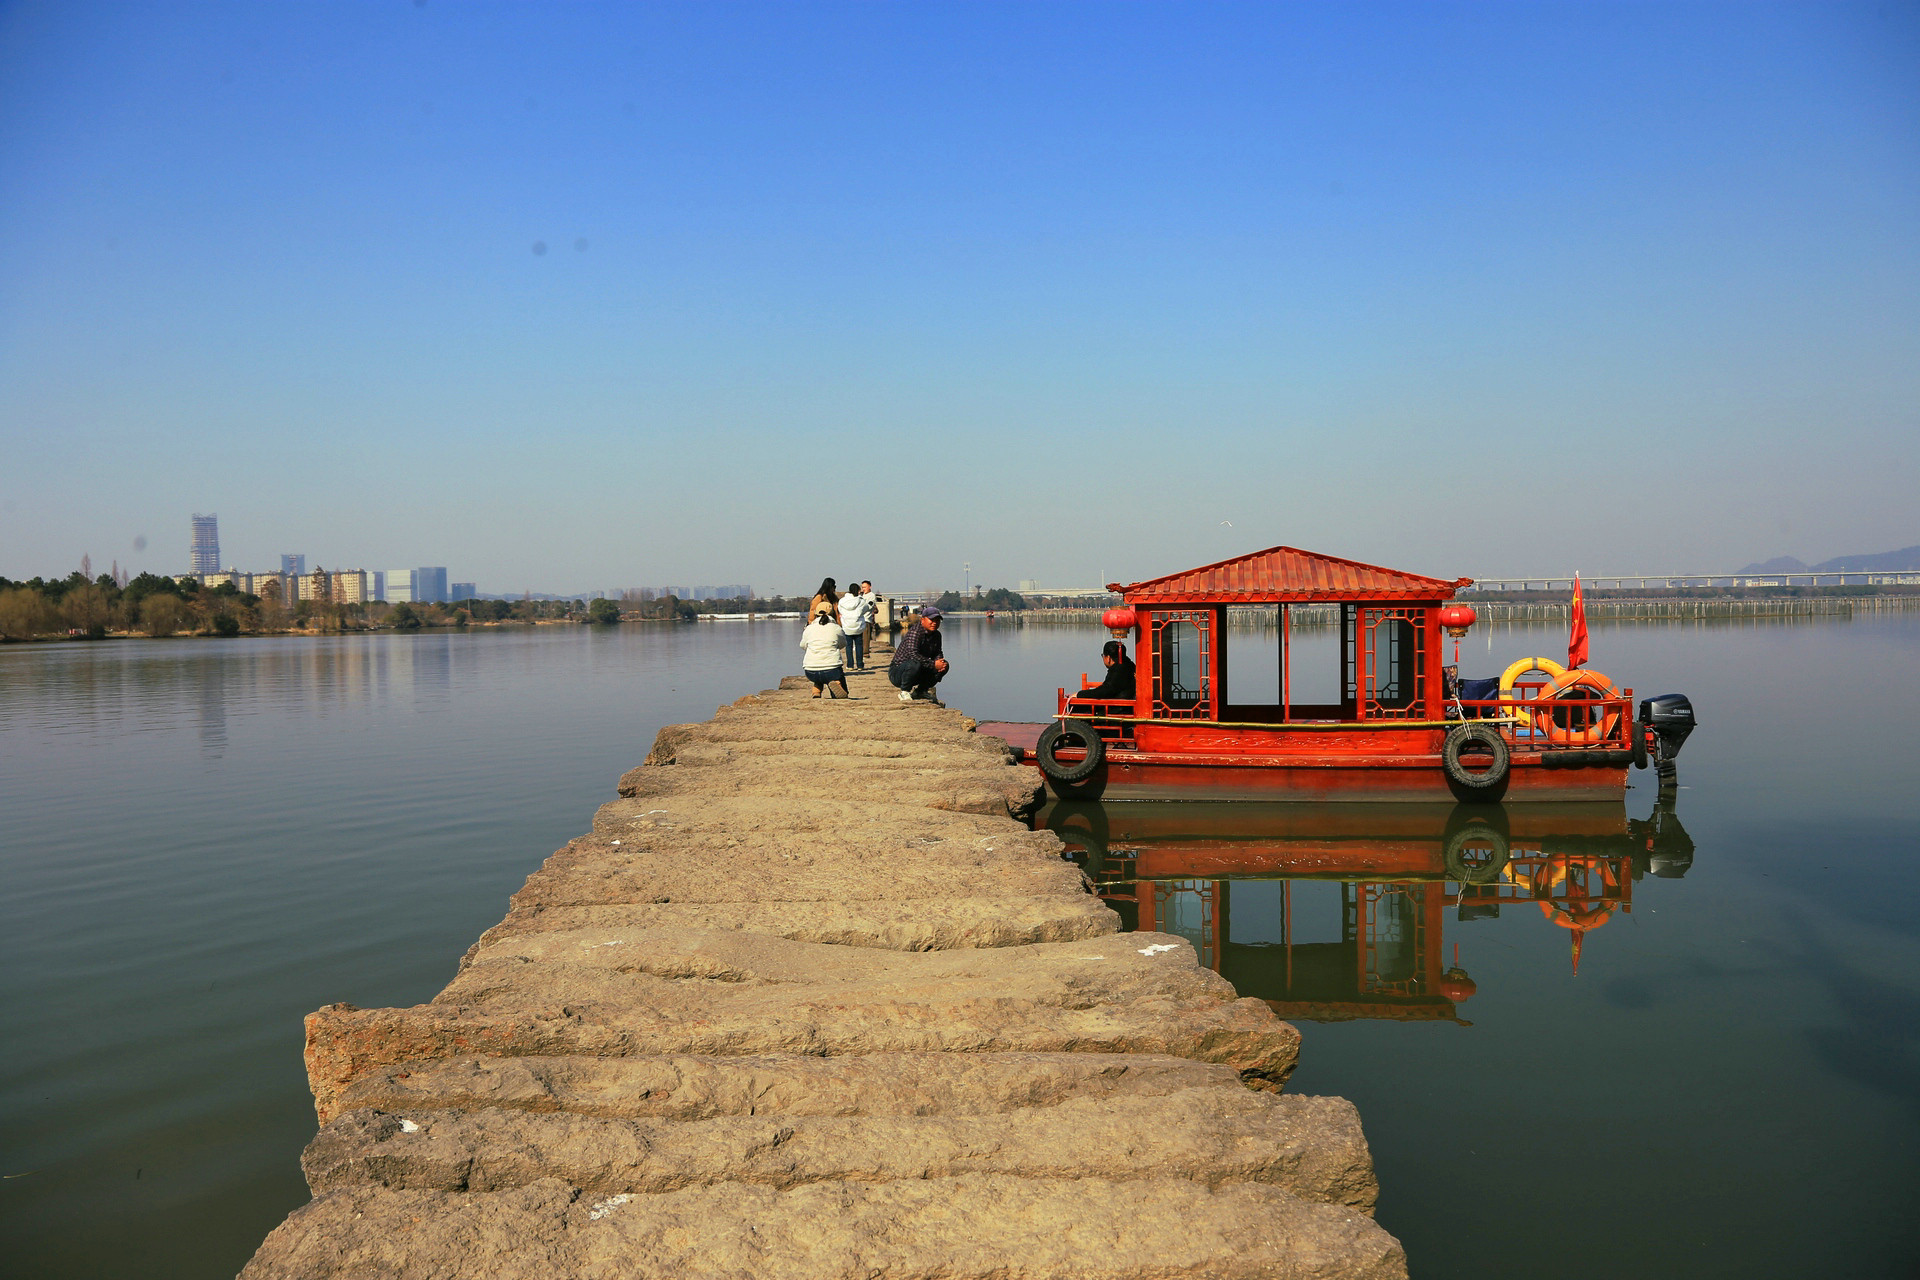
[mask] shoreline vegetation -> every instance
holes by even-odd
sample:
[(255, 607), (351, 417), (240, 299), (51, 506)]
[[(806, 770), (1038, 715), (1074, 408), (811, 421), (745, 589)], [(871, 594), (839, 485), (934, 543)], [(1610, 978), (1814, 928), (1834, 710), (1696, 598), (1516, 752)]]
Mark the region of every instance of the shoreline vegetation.
[[(63, 579), (14, 581), (0, 576), (0, 643), (210, 636), (305, 635), (523, 625), (609, 625), (625, 622), (694, 622), (703, 617), (799, 615), (807, 604), (805, 596), (686, 601), (670, 596), (545, 600), (470, 599), (446, 603), (293, 601), (241, 592), (227, 582), (209, 589), (190, 576), (176, 578), (144, 573), (121, 585), (109, 573), (90, 580), (77, 571)], [(1920, 609), (1920, 589), (1909, 587), (1836, 586), (1832, 587), (1714, 588), (1586, 592), (1588, 616), (1596, 621), (1808, 616), (1840, 616)], [(1096, 624), (1106, 604), (1088, 606), (1025, 598), (1005, 588), (977, 588), (970, 597), (948, 590), (934, 602), (947, 614), (999, 614), (1042, 625)], [(1570, 592), (1469, 592), (1462, 596), (1486, 622), (1564, 620), (1570, 613)], [(1294, 626), (1333, 625), (1335, 606), (1295, 607)], [(1271, 609), (1230, 610), (1232, 621), (1260, 626), (1271, 621)]]
[[(109, 573), (90, 579), (78, 570), (64, 578), (17, 581), (0, 576), (0, 643), (13, 643), (144, 638), (306, 635), (519, 625), (610, 625), (623, 622), (694, 622), (705, 616), (800, 614), (809, 602), (806, 596), (684, 601), (671, 595), (649, 598), (626, 592), (618, 599), (470, 599), (441, 603), (342, 601), (320, 598), (292, 600), (240, 591), (229, 582), (209, 588), (190, 575), (175, 577), (143, 573), (122, 584)], [(967, 599), (950, 590), (937, 601), (944, 610), (1023, 610), (1029, 606), (1016, 592), (980, 589)]]

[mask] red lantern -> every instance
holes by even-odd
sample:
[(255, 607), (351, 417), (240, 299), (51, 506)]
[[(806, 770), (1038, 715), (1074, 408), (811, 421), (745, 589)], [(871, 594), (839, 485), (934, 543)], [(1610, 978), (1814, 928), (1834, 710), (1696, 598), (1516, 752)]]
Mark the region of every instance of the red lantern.
[(1125, 638), (1133, 632), (1137, 620), (1135, 611), (1130, 607), (1121, 606), (1107, 609), (1102, 616), (1102, 625), (1106, 627), (1115, 638)]
[(1457, 1004), (1471, 998), (1477, 991), (1477, 984), (1457, 965), (1446, 970), (1437, 985), (1440, 994)]
[(1462, 638), (1476, 621), (1475, 611), (1468, 605), (1454, 604), (1441, 608), (1438, 615), (1438, 621), (1451, 637), (1457, 639)]

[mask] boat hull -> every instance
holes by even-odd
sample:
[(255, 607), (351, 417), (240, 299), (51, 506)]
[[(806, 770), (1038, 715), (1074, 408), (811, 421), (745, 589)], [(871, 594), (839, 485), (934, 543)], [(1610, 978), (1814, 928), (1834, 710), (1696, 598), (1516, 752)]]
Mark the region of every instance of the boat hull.
[(1126, 753), (1114, 752), (1088, 782), (1064, 789), (1048, 781), (1055, 794), (1108, 801), (1246, 801), (1431, 803), (1460, 801), (1580, 803), (1621, 799), (1626, 786), (1626, 767), (1602, 765), (1551, 769), (1517, 757), (1503, 787), (1471, 790), (1452, 782), (1438, 761), (1376, 762), (1147, 760), (1127, 758)]
[[(1515, 751), (1507, 779), (1498, 788), (1465, 788), (1448, 777), (1427, 736), (1415, 751), (1393, 748), (1414, 746), (1374, 733), (1339, 752), (1304, 753), (1311, 744), (1285, 743), (1290, 750), (1234, 754), (1147, 751), (1110, 746), (1103, 763), (1088, 781), (1066, 787), (1048, 778), (1048, 789), (1063, 798), (1114, 801), (1239, 801), (1407, 803), (1506, 802), (1585, 803), (1623, 799), (1628, 766), (1589, 763), (1574, 767), (1549, 766), (1542, 752)], [(1005, 739), (1024, 763), (1038, 769), (1034, 748), (1043, 725), (987, 723), (978, 731)]]

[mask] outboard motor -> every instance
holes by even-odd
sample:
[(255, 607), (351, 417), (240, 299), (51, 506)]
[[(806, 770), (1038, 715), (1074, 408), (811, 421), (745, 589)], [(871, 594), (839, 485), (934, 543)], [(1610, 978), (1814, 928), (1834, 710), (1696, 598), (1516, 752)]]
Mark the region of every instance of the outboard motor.
[(1650, 868), (1655, 876), (1663, 878), (1683, 878), (1693, 863), (1695, 845), (1669, 802), (1657, 803), (1648, 823), (1649, 837)]
[(1670, 693), (1643, 699), (1640, 706), (1640, 719), (1655, 735), (1655, 764), (1661, 790), (1675, 787), (1677, 775), (1674, 761), (1686, 739), (1698, 725), (1689, 699), (1685, 695)]

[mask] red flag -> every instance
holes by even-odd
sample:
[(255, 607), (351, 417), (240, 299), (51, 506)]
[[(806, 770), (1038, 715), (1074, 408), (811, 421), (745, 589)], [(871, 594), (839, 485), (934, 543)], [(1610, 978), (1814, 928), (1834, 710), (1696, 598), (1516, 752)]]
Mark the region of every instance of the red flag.
[(1574, 581), (1571, 606), (1571, 616), (1567, 668), (1571, 670), (1583, 666), (1589, 658), (1588, 635), (1583, 594), (1577, 572)]

